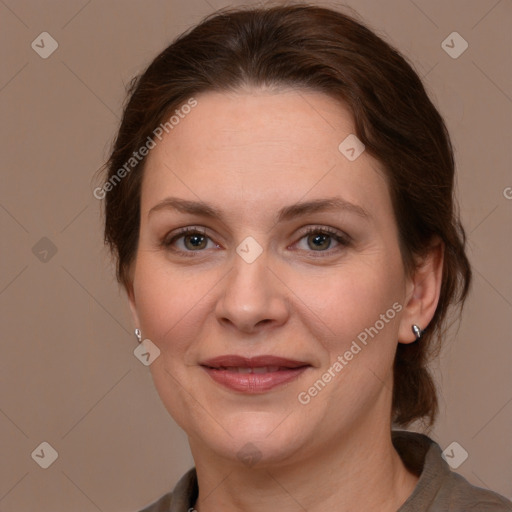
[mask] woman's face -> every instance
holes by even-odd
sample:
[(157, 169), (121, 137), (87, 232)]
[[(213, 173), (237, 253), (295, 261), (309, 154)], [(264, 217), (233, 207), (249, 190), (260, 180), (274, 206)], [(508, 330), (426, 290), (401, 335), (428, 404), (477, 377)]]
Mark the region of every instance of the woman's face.
[(412, 289), (404, 271), (389, 191), (379, 163), (362, 150), (352, 137), (339, 147), (355, 130), (349, 111), (326, 95), (307, 91), (267, 91), (258, 89), (229, 93), (205, 93), (196, 96), (197, 104), (149, 153), (142, 188), (140, 238), (133, 274), (132, 310), (141, 333), (159, 348), (161, 354), (149, 367), (165, 408), (189, 435), (192, 451), (204, 450), (232, 460), (260, 459), (260, 463), (295, 460), (350, 435), (389, 425), (394, 353), (401, 333), (411, 329), (405, 306)]

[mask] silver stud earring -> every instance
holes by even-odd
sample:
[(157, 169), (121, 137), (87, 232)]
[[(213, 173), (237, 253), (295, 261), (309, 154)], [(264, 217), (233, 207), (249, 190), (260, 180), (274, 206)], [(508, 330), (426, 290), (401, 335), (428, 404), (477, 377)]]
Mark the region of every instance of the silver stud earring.
[(412, 331), (416, 337), (416, 340), (419, 340), (422, 336), (424, 334), (425, 330), (421, 330), (419, 326), (415, 324), (413, 324), (412, 327)]
[(140, 344), (142, 341), (142, 337), (141, 330), (137, 328), (136, 328), (134, 332), (137, 339)]

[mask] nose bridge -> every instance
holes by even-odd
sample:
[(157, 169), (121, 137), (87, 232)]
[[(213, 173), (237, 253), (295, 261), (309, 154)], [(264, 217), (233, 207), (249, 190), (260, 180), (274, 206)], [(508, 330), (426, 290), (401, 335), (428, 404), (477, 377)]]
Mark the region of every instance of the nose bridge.
[(241, 303), (254, 304), (261, 300), (269, 294), (269, 287), (271, 287), (269, 280), (269, 272), (267, 267), (268, 263), (269, 255), (262, 250), (258, 251), (250, 242), (242, 242), (237, 249), (237, 253), (234, 257), (231, 279), (228, 280), (228, 288), (227, 292), (234, 297)]
[(242, 330), (249, 331), (254, 329), (257, 324), (262, 323), (268, 324), (269, 322), (280, 323), (284, 320), (287, 314), (286, 302), (282, 287), (268, 267), (271, 263), (271, 255), (253, 239), (244, 239), (237, 248), (234, 257), (232, 270), (229, 274), (225, 284), (224, 294), (217, 304), (217, 315), (220, 320), (227, 321)]

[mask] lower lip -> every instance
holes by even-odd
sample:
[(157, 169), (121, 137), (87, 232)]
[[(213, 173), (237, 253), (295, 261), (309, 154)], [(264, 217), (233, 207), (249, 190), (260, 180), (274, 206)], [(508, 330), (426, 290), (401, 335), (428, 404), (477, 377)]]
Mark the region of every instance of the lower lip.
[(264, 374), (246, 373), (237, 373), (232, 371), (209, 368), (210, 367), (203, 367), (213, 380), (221, 384), (230, 389), (246, 393), (253, 394), (265, 392), (296, 379), (300, 375), (308, 368), (307, 366), (291, 369), (281, 370), (274, 372), (269, 372)]

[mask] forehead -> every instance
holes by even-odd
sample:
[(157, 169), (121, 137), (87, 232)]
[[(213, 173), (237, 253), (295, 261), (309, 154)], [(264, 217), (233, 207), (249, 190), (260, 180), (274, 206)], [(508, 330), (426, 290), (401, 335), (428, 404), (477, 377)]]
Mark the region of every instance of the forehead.
[[(212, 157), (212, 150), (216, 154), (227, 153), (250, 156), (257, 156), (260, 161), (268, 155), (274, 158), (281, 153), (288, 161), (299, 160), (306, 155), (311, 158), (311, 150), (321, 149), (330, 153), (337, 151), (337, 141), (341, 133), (349, 134), (354, 132), (352, 117), (347, 107), (322, 93), (295, 89), (286, 89), (274, 90), (254, 88), (233, 92), (208, 92), (195, 96), (198, 105), (181, 119), (165, 137), (165, 142), (152, 152), (153, 158), (170, 146), (177, 150), (180, 157), (193, 157), (194, 161), (207, 160)], [(262, 146), (266, 147), (270, 151), (262, 152)], [(322, 154), (318, 153), (314, 156), (318, 159)]]
[(228, 199), (235, 205), (237, 199), (244, 202), (245, 209), (287, 201), (293, 202), (308, 194), (308, 199), (338, 192), (348, 201), (377, 203), (389, 200), (386, 181), (377, 161), (365, 152), (351, 162), (339, 149), (340, 144), (355, 131), (352, 115), (347, 107), (324, 94), (305, 90), (278, 90), (253, 89), (234, 92), (208, 92), (195, 96), (196, 107), (182, 111), (179, 120), (148, 155), (143, 183), (142, 210), (146, 211), (155, 203), (169, 195), (204, 201), (216, 200), (222, 204)]

